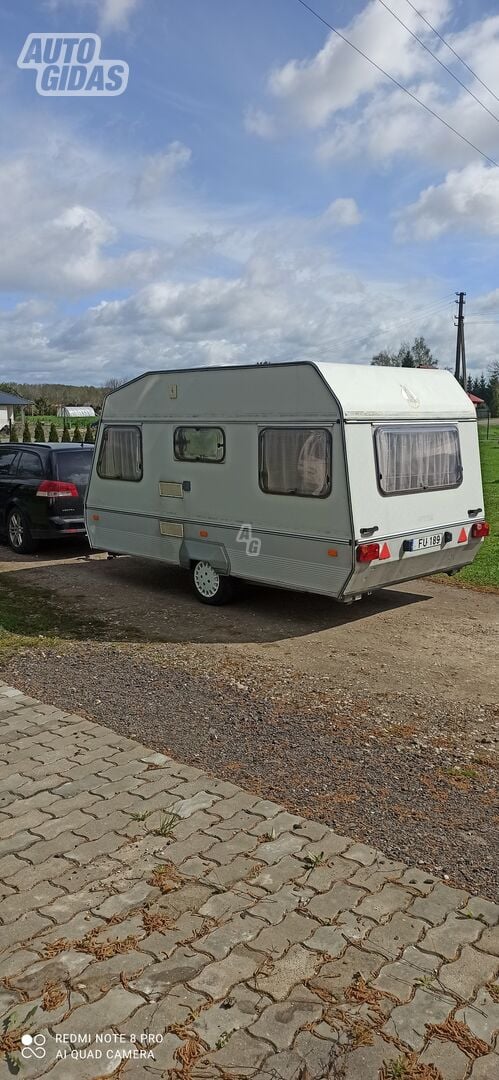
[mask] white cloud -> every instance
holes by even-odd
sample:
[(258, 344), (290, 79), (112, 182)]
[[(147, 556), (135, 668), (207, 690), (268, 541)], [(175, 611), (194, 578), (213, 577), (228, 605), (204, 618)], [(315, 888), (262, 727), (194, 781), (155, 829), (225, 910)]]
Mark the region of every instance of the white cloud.
[(404, 240), (412, 237), (418, 240), (434, 239), (453, 229), (470, 230), (475, 234), (499, 235), (499, 170), (477, 162), (463, 169), (449, 172), (441, 184), (430, 186), (421, 193), (417, 201), (399, 213), (396, 234), (397, 239)]
[(180, 141), (172, 141), (164, 152), (157, 153), (149, 156), (145, 159), (142, 170), (136, 181), (135, 198), (137, 202), (144, 203), (159, 198), (163, 195), (168, 182), (174, 175), (188, 164), (191, 158), (191, 150)]
[(362, 215), (354, 198), (344, 197), (333, 200), (322, 216), (324, 223), (340, 227), (349, 227), (358, 225), (362, 220)]
[(103, 30), (123, 30), (127, 28), (131, 17), (141, 4), (142, 0), (99, 0), (98, 4), (100, 24)]
[[(276, 132), (302, 129), (321, 130), (337, 112), (350, 108), (366, 95), (374, 92), (384, 81), (384, 76), (336, 35), (331, 32), (322, 48), (311, 58), (290, 60), (269, 75), (268, 92), (275, 105), (273, 119), (258, 110), (252, 114), (257, 120), (252, 129), (258, 134), (270, 134), (271, 124)], [(397, 79), (406, 80), (423, 75), (431, 69), (432, 60), (399, 23), (375, 0), (371, 0), (360, 13), (355, 16), (344, 30), (345, 35), (377, 64), (387, 70)], [(450, 0), (420, 0), (420, 10), (438, 25), (442, 24), (449, 11)], [(413, 11), (401, 0), (392, 0), (393, 9), (402, 16), (407, 24), (424, 36), (424, 26)], [(263, 116), (265, 120), (259, 132), (258, 118)], [(303, 11), (303, 18), (313, 18)]]

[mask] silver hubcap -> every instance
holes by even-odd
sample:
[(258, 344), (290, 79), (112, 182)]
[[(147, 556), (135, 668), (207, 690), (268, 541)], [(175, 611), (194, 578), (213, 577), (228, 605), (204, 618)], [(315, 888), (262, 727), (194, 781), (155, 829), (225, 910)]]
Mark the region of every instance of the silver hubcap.
[(194, 571), (194, 579), (197, 590), (203, 597), (210, 598), (215, 597), (219, 589), (220, 583), (220, 577), (217, 571), (206, 561), (201, 561), (196, 564)]
[(9, 537), (13, 546), (20, 547), (23, 541), (23, 529), (22, 518), (18, 512), (14, 512), (9, 519)]

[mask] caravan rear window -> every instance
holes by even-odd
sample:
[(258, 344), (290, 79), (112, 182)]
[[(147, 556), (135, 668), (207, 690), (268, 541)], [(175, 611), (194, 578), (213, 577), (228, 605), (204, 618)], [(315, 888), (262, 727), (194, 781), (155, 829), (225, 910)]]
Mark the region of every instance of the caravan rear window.
[(384, 495), (392, 495), (450, 488), (458, 486), (462, 480), (462, 469), (458, 431), (457, 427), (449, 425), (402, 425), (398, 426), (383, 426), (375, 428), (375, 442), (379, 489)]
[(178, 427), (174, 433), (174, 455), (177, 460), (185, 461), (218, 463), (223, 461), (225, 456), (225, 436), (223, 430), (217, 427)]
[(106, 479), (129, 481), (140, 481), (142, 477), (142, 438), (140, 428), (133, 426), (106, 426), (103, 432), (97, 465), (97, 472), (100, 477)]
[(259, 446), (259, 469), (260, 487), (265, 493), (314, 497), (325, 497), (331, 492), (331, 433), (324, 429), (296, 428), (268, 428), (260, 431)]

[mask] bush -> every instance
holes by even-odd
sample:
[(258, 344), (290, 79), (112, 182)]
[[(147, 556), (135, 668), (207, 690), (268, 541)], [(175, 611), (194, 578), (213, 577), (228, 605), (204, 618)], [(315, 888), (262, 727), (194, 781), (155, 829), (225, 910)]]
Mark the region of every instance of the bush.
[(83, 437), (79, 427), (78, 424), (77, 424), (74, 430), (72, 441), (74, 443), (80, 443), (83, 441)]
[(35, 442), (45, 442), (45, 434), (43, 425), (41, 420), (37, 420), (35, 427)]
[(65, 422), (64, 426), (61, 440), (63, 443), (72, 441), (71, 440), (71, 432), (69, 428)]
[(58, 431), (57, 427), (54, 422), (52, 422), (49, 433), (48, 441), (52, 443), (59, 442), (59, 438)]
[(23, 442), (29, 443), (32, 441), (31, 436), (31, 434), (28, 422), (26, 419), (24, 426), (23, 433)]
[(84, 440), (86, 444), (95, 444), (95, 438), (96, 430), (95, 426), (91, 426), (87, 426)]
[(18, 443), (19, 441), (19, 433), (16, 425), (14, 424), (12, 427), (10, 435), (10, 439), (9, 441), (13, 443)]

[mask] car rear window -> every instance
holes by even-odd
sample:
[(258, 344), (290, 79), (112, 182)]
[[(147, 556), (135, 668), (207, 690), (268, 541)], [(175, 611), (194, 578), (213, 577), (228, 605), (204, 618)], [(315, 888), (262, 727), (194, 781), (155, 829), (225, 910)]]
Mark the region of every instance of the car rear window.
[(85, 486), (88, 481), (91, 466), (92, 456), (92, 450), (73, 450), (54, 454), (57, 478), (62, 481), (71, 482), (78, 486)]

